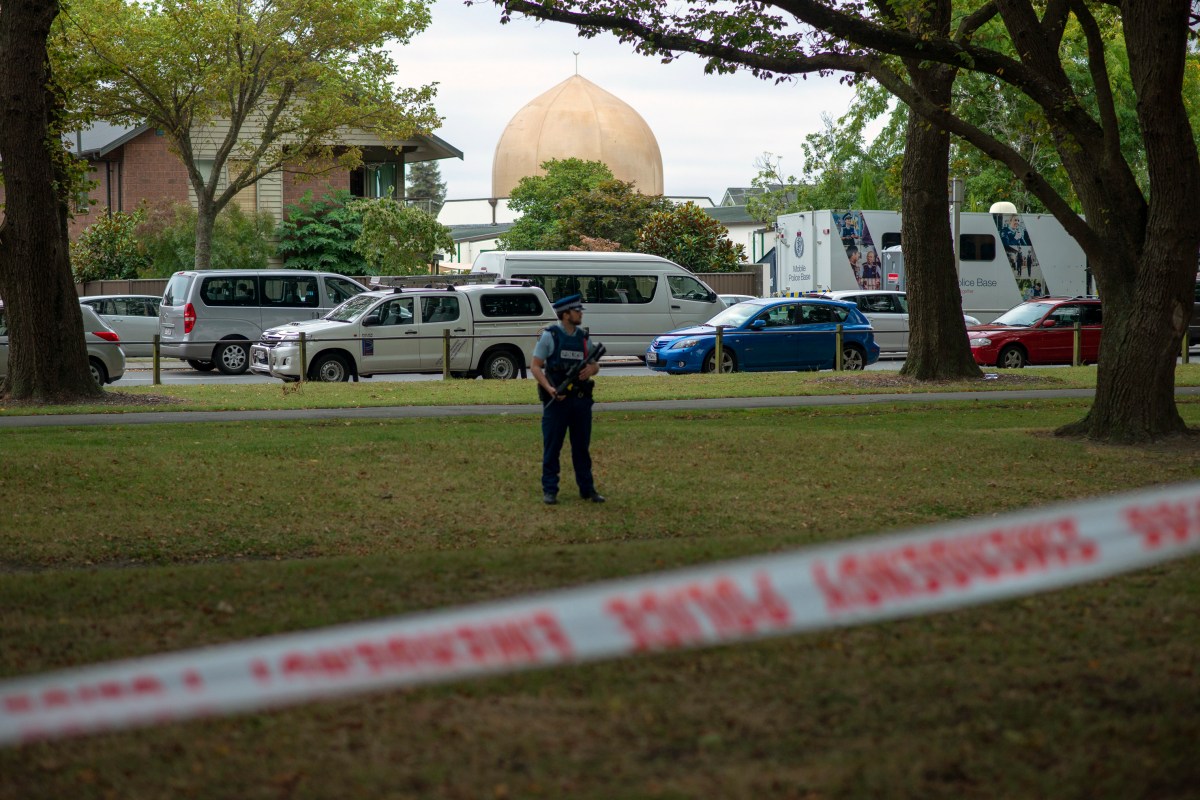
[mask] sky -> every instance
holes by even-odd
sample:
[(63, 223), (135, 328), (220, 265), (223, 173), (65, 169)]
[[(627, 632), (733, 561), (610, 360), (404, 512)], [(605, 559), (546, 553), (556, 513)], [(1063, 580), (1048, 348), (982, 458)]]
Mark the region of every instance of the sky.
[(854, 101), (853, 90), (832, 78), (813, 77), (777, 84), (745, 74), (705, 76), (701, 59), (686, 54), (669, 65), (636, 53), (610, 35), (581, 40), (572, 26), (514, 17), (510, 24), (501, 26), (499, 7), (487, 2), (467, 8), (460, 0), (436, 0), (432, 7), (432, 25), (409, 44), (395, 50), (401, 85), (440, 84), (435, 106), (445, 122), (435, 134), (464, 153), (464, 158), (439, 161), (449, 200), (490, 197), (492, 157), (501, 134), (514, 115), (530, 101), (575, 73), (577, 51), (579, 74), (631, 105), (646, 121), (657, 138), (663, 158), (665, 195), (700, 196), (719, 202), (726, 188), (750, 186), (756, 172), (755, 163), (766, 151), (782, 158), (781, 168), (785, 175), (799, 175), (803, 166), (801, 145), (807, 135), (822, 128), (822, 112), (835, 119), (845, 113)]

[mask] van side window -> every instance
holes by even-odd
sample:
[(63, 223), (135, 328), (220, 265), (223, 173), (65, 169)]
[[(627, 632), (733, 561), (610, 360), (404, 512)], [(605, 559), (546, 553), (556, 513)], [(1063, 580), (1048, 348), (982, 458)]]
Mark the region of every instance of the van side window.
[(636, 276), (608, 274), (600, 277), (598, 281), (598, 288), (599, 298), (595, 302), (610, 304), (641, 304), (648, 303), (652, 300), (657, 283), (657, 276)]
[(238, 306), (257, 305), (257, 292), (256, 281), (254, 277), (221, 276), (205, 278), (202, 283), (200, 295), (203, 302), (209, 306)]
[(531, 293), (525, 293), (503, 292), (505, 293), (487, 294), (480, 296), (480, 307), (484, 317), (525, 317), (529, 316), (538, 317), (543, 315), (542, 308), (537, 296)]
[(960, 234), (959, 238), (960, 246), (960, 260), (967, 261), (993, 261), (996, 256), (996, 248), (995, 237), (989, 234)]
[(693, 278), (685, 276), (668, 276), (668, 284), (673, 298), (678, 299), (708, 302), (712, 296), (703, 284)]
[(299, 307), (317, 307), (319, 303), (319, 297), (317, 291), (317, 275), (299, 277), (291, 276), (267, 277), (262, 278), (263, 290), (263, 306)]
[(546, 277), (541, 275), (513, 275), (513, 280), (521, 280), (528, 281), (531, 285), (542, 289), (553, 302), (553, 298), (550, 294), (546, 287)]
[(335, 306), (362, 292), (362, 289), (350, 281), (340, 278), (326, 276), (324, 279), (330, 303)]

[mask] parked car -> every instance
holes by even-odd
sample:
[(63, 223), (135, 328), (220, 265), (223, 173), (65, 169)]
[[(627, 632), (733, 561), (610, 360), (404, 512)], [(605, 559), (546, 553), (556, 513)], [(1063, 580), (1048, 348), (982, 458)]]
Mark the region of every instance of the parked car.
[[(402, 373), (433, 373), (443, 371), (443, 331), (451, 331), (450, 368), (453, 375), (465, 377), (514, 378), (529, 365), (538, 334), (555, 320), (549, 300), (537, 286), (481, 284), (440, 288), (393, 289), (364, 292), (344, 302), (321, 319), (295, 322), (265, 330), (259, 342), (251, 347), (250, 370), (292, 382), (300, 378), (302, 369), (309, 380), (335, 382), (379, 374)], [(302, 368), (299, 336), (305, 334), (305, 364)]]
[(717, 297), (728, 307), (744, 301), (756, 299), (754, 296), (741, 294), (721, 294)]
[(671, 373), (717, 372), (715, 347), (717, 326), (724, 326), (720, 372), (829, 369), (835, 367), (836, 331), (838, 323), (843, 326), (842, 360), (844, 369), (859, 370), (878, 360), (879, 353), (869, 321), (854, 305), (827, 299), (805, 298), (756, 298), (727, 308), (702, 325), (679, 329), (657, 336), (646, 353), (646, 363), (653, 370)]
[(215, 368), (225, 375), (243, 374), (249, 366), (249, 348), (266, 329), (292, 321), (318, 319), (343, 302), (368, 288), (339, 274), (301, 270), (207, 270), (176, 272), (169, 280), (161, 301), (159, 328), (162, 356), (181, 358), (196, 370), (210, 371)]
[[(105, 324), (91, 307), (80, 305), (90, 369), (94, 380), (100, 386), (119, 380), (123, 376), (125, 369), (125, 354), (121, 347), (119, 335)], [(0, 379), (6, 377), (7, 373), (9, 349), (9, 337), (4, 305), (0, 301)]]
[(1099, 299), (1082, 297), (1066, 298), (1052, 298), (1046, 297), (1021, 303), (990, 323), (971, 327), (968, 332), (972, 353), (977, 364), (1005, 368), (1019, 368), (1028, 365), (1055, 364), (1069, 364), (1073, 362), (1074, 330), (1076, 320), (1081, 323), (1080, 358), (1083, 363), (1094, 363), (1098, 360), (1102, 326), (1102, 307)]
[[(894, 353), (907, 353), (909, 341), (909, 314), (907, 298), (905, 292), (890, 290), (841, 290), (822, 293), (825, 297), (855, 304), (871, 323), (874, 329), (876, 341), (883, 352)], [(977, 318), (964, 314), (964, 325), (969, 326), (981, 324)]]
[(158, 319), (161, 297), (141, 295), (104, 295), (80, 297), (80, 303), (95, 310), (102, 320), (118, 334), (121, 340), (121, 346), (127, 357), (153, 356), (153, 337), (158, 334)]

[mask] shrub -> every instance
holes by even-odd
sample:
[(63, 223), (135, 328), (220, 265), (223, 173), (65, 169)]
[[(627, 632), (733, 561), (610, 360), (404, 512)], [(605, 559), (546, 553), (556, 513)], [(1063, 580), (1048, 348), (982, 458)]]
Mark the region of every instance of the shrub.
[(430, 214), (416, 207), (405, 205), (391, 198), (357, 200), (350, 208), (361, 214), (362, 232), (354, 247), (366, 260), (371, 274), (389, 275), (422, 274), (428, 272), (434, 252), (451, 250), (454, 245), (449, 229), (440, 223)]
[(366, 260), (354, 247), (362, 232), (362, 214), (351, 205), (355, 199), (348, 191), (340, 190), (314, 200), (311, 192), (307, 193), (299, 203), (285, 207), (285, 220), (276, 229), (277, 240), (276, 254), (282, 258), (286, 268), (331, 271), (353, 276), (369, 274)]
[(70, 260), (75, 281), (80, 283), (97, 280), (134, 278), (142, 276), (149, 270), (151, 260), (140, 246), (135, 234), (136, 227), (142, 222), (144, 215), (140, 210), (132, 213), (116, 212), (102, 215), (96, 222), (86, 228), (70, 247)]
[[(153, 203), (144, 208), (145, 217), (134, 233), (153, 263), (149, 277), (167, 277), (180, 270), (194, 269), (197, 213), (189, 203)], [(212, 235), (211, 262), (214, 269), (264, 269), (273, 250), (272, 244), (264, 237), (274, 226), (274, 218), (267, 212), (248, 214), (235, 204), (230, 204), (216, 218)]]
[(689, 202), (654, 215), (638, 234), (638, 251), (667, 258), (694, 272), (735, 272), (745, 259), (744, 246), (729, 241), (725, 227), (694, 203)]

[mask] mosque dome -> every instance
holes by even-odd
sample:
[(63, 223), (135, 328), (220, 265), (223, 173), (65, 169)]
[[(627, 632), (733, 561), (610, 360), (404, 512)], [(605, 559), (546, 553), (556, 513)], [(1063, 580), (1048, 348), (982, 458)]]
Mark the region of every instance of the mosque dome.
[(617, 179), (634, 183), (637, 190), (647, 195), (663, 195), (663, 173), (661, 153), (655, 136), (643, 118), (628, 104), (581, 76), (574, 75), (531, 101), (512, 118), (497, 143), (492, 169), (492, 198), (508, 197), (522, 177), (545, 174), (540, 164), (551, 159), (575, 158), (606, 163)]

